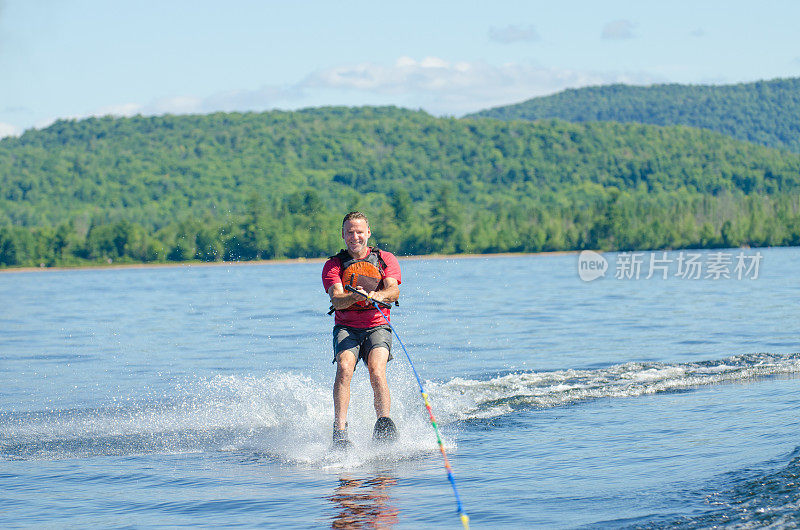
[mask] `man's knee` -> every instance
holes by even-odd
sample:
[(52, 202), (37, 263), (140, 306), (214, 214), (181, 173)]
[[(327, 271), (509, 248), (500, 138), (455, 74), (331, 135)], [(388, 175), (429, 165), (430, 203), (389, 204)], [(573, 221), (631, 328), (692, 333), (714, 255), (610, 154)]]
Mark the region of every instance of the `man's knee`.
[(355, 356), (350, 350), (340, 351), (337, 357), (337, 377), (350, 377), (354, 371), (356, 362)]
[(370, 351), (367, 364), (371, 378), (376, 377), (381, 378), (385, 378), (386, 369), (389, 355), (389, 352), (386, 348), (380, 347)]

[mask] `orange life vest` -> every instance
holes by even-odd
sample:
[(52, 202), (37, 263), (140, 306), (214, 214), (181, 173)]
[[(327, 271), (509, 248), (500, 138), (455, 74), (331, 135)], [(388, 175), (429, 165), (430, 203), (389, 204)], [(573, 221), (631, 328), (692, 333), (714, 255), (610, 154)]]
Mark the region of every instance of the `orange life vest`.
[[(368, 293), (377, 290), (382, 287), (382, 283), (385, 276), (383, 272), (386, 266), (377, 247), (372, 247), (368, 255), (362, 259), (354, 259), (345, 248), (331, 258), (338, 258), (340, 262), (340, 275), (343, 285), (350, 285), (354, 287), (360, 287)], [(360, 300), (342, 310), (346, 311), (371, 309), (372, 305), (365, 300)], [(332, 306), (329, 315), (333, 312)]]

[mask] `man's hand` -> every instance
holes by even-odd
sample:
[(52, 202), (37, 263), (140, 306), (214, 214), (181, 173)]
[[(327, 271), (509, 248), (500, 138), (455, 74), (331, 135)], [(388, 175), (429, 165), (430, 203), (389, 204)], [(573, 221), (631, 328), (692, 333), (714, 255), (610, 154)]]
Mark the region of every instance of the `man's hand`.
[(366, 293), (361, 287), (355, 288), (349, 285), (344, 288), (354, 295), (358, 296), (360, 301), (362, 296), (364, 296), (367, 302), (372, 303), (374, 302), (388, 309), (391, 308), (391, 304), (385, 300), (385, 294), (381, 291), (371, 291), (370, 293)]
[(368, 298), (371, 298), (371, 295), (375, 293), (375, 291), (371, 292), (372, 293), (367, 293), (361, 286), (357, 286), (356, 289), (357, 292), (362, 295)]
[(367, 292), (361, 287), (352, 287), (348, 285), (347, 290), (342, 283), (336, 283), (329, 288), (328, 293), (334, 308), (338, 310), (347, 308), (356, 302), (366, 300), (369, 302), (374, 301), (385, 307), (390, 307), (391, 303), (397, 300), (399, 296), (399, 290), (397, 281), (393, 278), (388, 277), (384, 279), (385, 286), (382, 290)]

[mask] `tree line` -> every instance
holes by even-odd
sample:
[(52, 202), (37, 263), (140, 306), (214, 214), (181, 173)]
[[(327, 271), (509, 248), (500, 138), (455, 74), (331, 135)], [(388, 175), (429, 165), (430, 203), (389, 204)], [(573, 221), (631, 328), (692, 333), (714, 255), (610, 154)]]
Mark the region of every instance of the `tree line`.
[(372, 219), (374, 242), (398, 254), (513, 252), (592, 249), (615, 250), (732, 246), (797, 245), (800, 238), (797, 199), (800, 186), (800, 156), (698, 129), (613, 123), (505, 122), (492, 119), (451, 119), (395, 108), (334, 108), (305, 111), (95, 119), (58, 122), (49, 128), (0, 142), (0, 266), (76, 265), (84, 263), (246, 260), (328, 256), (339, 250), (341, 216), (352, 209), (364, 210)]
[[(452, 188), (445, 185), (427, 207), (412, 203), (407, 192), (401, 190), (393, 193), (388, 203), (377, 209), (355, 205), (368, 213), (374, 228), (372, 243), (400, 255), (474, 253), (531, 252), (592, 249), (613, 250), (700, 248), (800, 245), (800, 207), (797, 196), (729, 195), (715, 196), (675, 193), (654, 197), (646, 194), (614, 191), (598, 202), (544, 208), (533, 204), (499, 204), (489, 209), (463, 208)], [(66, 266), (93, 263), (153, 263), (199, 261), (241, 261), (267, 259), (327, 257), (340, 249), (341, 212), (324, 208), (302, 213), (275, 216), (276, 209), (253, 196), (248, 213), (225, 220), (187, 218), (152, 233), (141, 225), (126, 220), (92, 225), (82, 231), (69, 221), (54, 228), (0, 227), (0, 266)], [(307, 197), (314, 197), (315, 191), (307, 190)]]

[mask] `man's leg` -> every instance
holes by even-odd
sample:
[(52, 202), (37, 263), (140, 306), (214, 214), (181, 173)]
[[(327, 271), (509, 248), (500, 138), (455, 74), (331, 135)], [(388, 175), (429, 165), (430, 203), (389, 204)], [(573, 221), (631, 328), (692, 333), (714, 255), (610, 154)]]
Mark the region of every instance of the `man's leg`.
[(391, 399), (388, 384), (386, 377), (386, 371), (389, 355), (389, 350), (384, 347), (375, 347), (370, 351), (367, 362), (371, 384), (374, 396), (374, 405), (377, 417), (388, 417), (390, 412)]
[(334, 406), (334, 428), (338, 430), (344, 430), (346, 423), (347, 415), (350, 399), (350, 388), (352, 376), (355, 368), (356, 358), (351, 350), (340, 351), (337, 357), (337, 368), (336, 377), (333, 390)]

